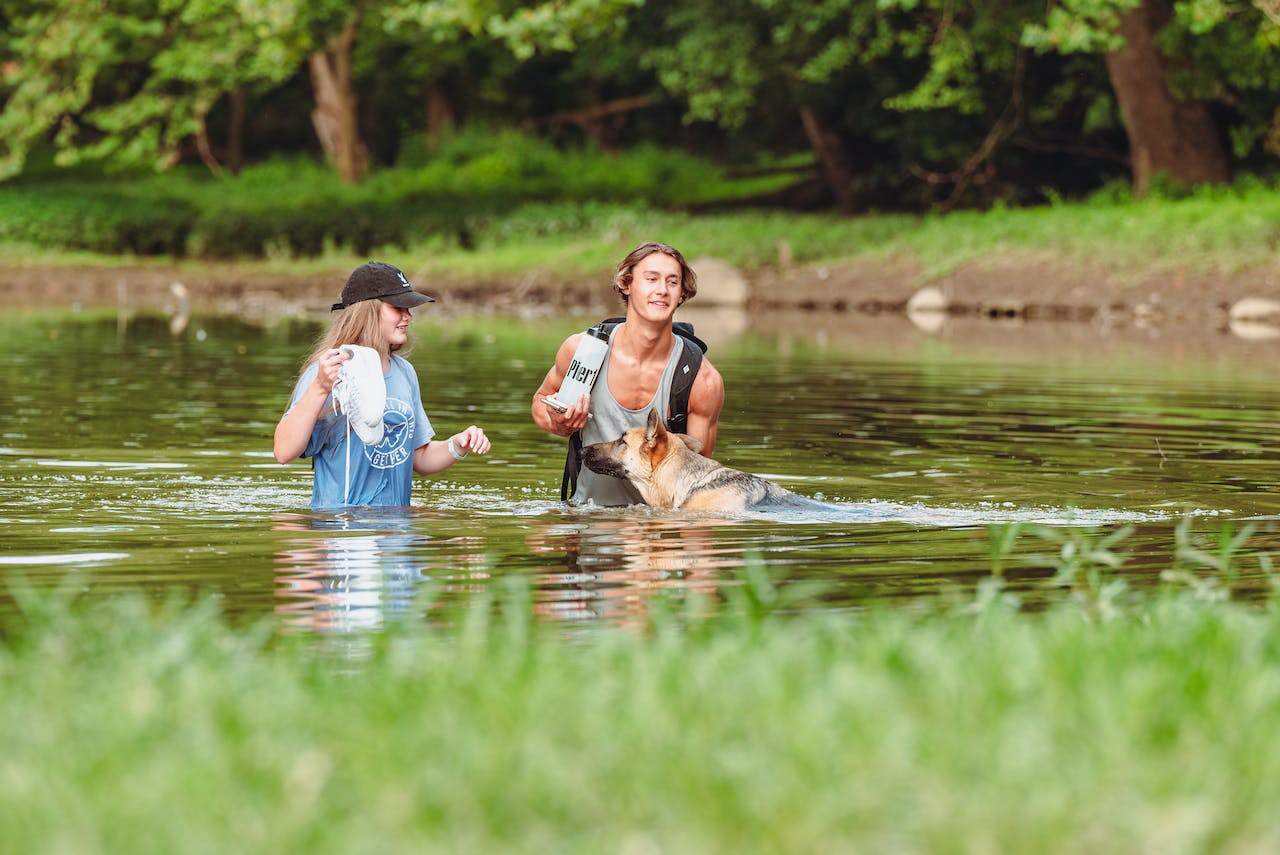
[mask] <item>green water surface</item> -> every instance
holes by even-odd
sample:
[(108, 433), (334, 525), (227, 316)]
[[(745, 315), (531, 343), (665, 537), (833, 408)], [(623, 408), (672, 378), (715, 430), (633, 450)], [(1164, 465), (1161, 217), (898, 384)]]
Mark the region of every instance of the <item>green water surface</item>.
[(970, 596), (978, 580), (992, 573), (992, 538), (1020, 525), (1003, 568), (1013, 589), (1028, 597), (1053, 596), (1062, 545), (1035, 532), (1041, 523), (1095, 540), (1131, 526), (1115, 548), (1124, 561), (1115, 571), (1133, 585), (1153, 584), (1174, 560), (1176, 526), (1190, 513), (1190, 533), (1211, 545), (1225, 527), (1257, 526), (1240, 560), (1245, 585), (1258, 585), (1280, 507), (1276, 443), (1280, 398), (1259, 361), (1134, 355), (1121, 361), (1086, 348), (1071, 358), (1002, 359), (997, 349), (975, 357), (934, 338), (888, 353), (760, 332), (704, 333), (728, 389), (715, 457), (837, 506), (822, 516), (712, 517), (647, 509), (571, 509), (558, 502), (564, 442), (536, 429), (528, 405), (561, 340), (586, 320), (418, 319), (412, 353), (431, 420), (441, 437), (479, 423), (493, 440), (493, 451), (415, 484), (412, 509), (322, 516), (309, 512), (310, 468), (304, 460), (280, 467), (271, 456), (272, 434), (301, 363), (324, 321), (196, 317), (176, 335), (165, 318), (62, 311), (11, 314), (0, 323), (0, 575), (39, 588), (73, 584), (91, 597), (138, 589), (158, 593), (177, 588), (218, 596), (233, 616), (279, 615), (301, 631), (340, 633), (426, 616), (435, 600), (469, 598), (509, 576), (529, 579), (539, 616), (578, 623), (642, 621), (653, 596), (717, 595), (749, 565), (762, 566), (779, 582), (819, 580), (827, 591), (812, 608), (846, 608), (871, 597)]

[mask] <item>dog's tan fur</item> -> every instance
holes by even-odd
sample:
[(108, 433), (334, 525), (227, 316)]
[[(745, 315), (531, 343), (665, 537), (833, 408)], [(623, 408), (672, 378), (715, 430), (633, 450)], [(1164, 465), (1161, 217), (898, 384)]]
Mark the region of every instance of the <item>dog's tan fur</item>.
[(618, 440), (590, 445), (582, 448), (582, 463), (594, 472), (628, 480), (639, 492), (647, 505), (658, 507), (697, 510), (740, 511), (768, 505), (811, 506), (815, 503), (759, 477), (728, 468), (713, 460), (700, 455), (701, 443), (688, 435), (669, 432), (656, 411), (651, 409), (646, 426), (629, 429)]

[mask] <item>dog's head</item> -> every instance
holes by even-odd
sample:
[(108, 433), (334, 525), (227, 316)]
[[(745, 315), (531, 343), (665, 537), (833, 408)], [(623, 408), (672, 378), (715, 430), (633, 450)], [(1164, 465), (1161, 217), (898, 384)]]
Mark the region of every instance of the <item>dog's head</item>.
[(671, 457), (688, 452), (699, 453), (703, 444), (696, 438), (668, 431), (656, 409), (650, 410), (646, 425), (628, 430), (615, 440), (593, 444), (582, 448), (581, 456), (582, 464), (594, 472), (627, 480), (636, 487), (647, 500), (650, 486), (661, 463)]

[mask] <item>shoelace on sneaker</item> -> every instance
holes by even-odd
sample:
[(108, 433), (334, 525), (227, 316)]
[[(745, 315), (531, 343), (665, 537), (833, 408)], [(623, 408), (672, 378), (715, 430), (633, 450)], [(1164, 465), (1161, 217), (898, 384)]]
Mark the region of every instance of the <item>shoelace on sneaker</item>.
[(357, 345), (342, 345), (339, 349), (352, 355), (340, 365), (338, 380), (333, 389), (334, 407), (346, 416), (348, 426), (344, 480), (344, 505), (349, 504), (350, 474), (350, 434), (353, 430), (366, 445), (378, 445), (384, 436), (384, 417), (386, 392), (381, 355), (374, 349)]
[(334, 388), (336, 403), (364, 443), (368, 445), (377, 445), (383, 438), (384, 426), (383, 422), (386, 394), (381, 355), (374, 349), (356, 345), (343, 345), (340, 349), (352, 355), (340, 365), (338, 381)]

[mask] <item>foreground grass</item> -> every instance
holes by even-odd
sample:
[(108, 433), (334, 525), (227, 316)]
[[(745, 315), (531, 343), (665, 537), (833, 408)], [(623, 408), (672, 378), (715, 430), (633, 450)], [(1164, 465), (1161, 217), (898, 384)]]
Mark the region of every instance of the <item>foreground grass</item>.
[(75, 614), (51, 601), (28, 607), (27, 621), (0, 649), (0, 722), (10, 740), (0, 764), (0, 836), (10, 851), (175, 851), (882, 852), (1275, 851), (1280, 841), (1272, 810), (1280, 796), (1280, 613), (1163, 593), (1106, 622), (1091, 621), (1070, 605), (1033, 615), (1003, 609), (923, 615), (884, 608), (822, 618), (780, 619), (739, 607), (733, 617), (697, 622), (667, 615), (642, 635), (605, 630), (575, 641), (530, 620), (518, 597), (495, 622), (476, 608), (451, 631), (418, 629), (387, 636), (360, 662), (335, 662), (310, 645), (273, 638), (269, 626), (233, 629), (209, 608), (151, 608), (133, 599)]

